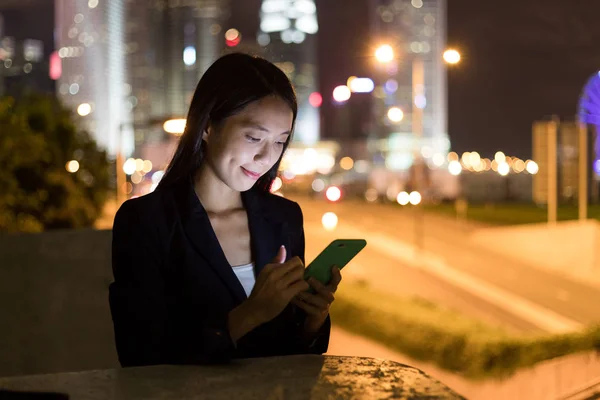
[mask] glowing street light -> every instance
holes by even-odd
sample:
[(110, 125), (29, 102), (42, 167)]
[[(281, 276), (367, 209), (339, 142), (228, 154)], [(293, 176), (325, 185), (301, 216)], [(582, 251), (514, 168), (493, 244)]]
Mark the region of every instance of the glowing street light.
[(70, 160), (66, 165), (66, 170), (71, 173), (74, 173), (78, 171), (80, 166), (78, 161), (76, 160)]
[(502, 163), (506, 161), (506, 156), (503, 152), (499, 151), (495, 153), (494, 160), (498, 163)]
[(410, 204), (415, 205), (417, 205), (421, 203), (422, 197), (420, 193), (416, 191), (414, 191), (410, 193), (409, 198)]
[(334, 202), (340, 200), (341, 196), (341, 191), (338, 187), (334, 186), (330, 186), (326, 191), (326, 197), (329, 201)]
[(404, 114), (402, 110), (398, 107), (392, 107), (388, 110), (387, 115), (389, 119), (389, 120), (395, 123), (402, 121)]
[(393, 48), (389, 45), (385, 44), (378, 47), (375, 52), (375, 57), (379, 63), (386, 63), (391, 62), (394, 58), (395, 57)]
[(408, 204), (410, 201), (410, 196), (408, 192), (404, 191), (401, 191), (397, 196), (396, 200), (398, 204), (403, 205), (403, 206)]
[(375, 86), (373, 80), (369, 78), (350, 77), (347, 82), (347, 85), (353, 93), (370, 93), (374, 90)]
[(449, 171), (451, 175), (456, 176), (460, 175), (462, 171), (462, 167), (461, 163), (457, 160), (452, 160), (448, 165), (448, 171)]
[(177, 136), (181, 136), (184, 133), (186, 125), (186, 119), (170, 119), (172, 120), (167, 120), (163, 125), (163, 129), (168, 133), (173, 134)]
[(77, 109), (77, 113), (81, 116), (86, 116), (90, 114), (92, 110), (92, 108), (90, 104), (88, 103), (83, 103), (79, 105)]
[(336, 87), (333, 91), (333, 97), (336, 102), (341, 103), (347, 101), (351, 96), (351, 92), (349, 88), (345, 85), (341, 85)]
[(336, 214), (332, 212), (326, 212), (322, 217), (321, 221), (322, 225), (325, 230), (331, 231), (335, 229), (338, 223), (338, 218)]
[(129, 175), (133, 175), (136, 171), (136, 160), (132, 158), (129, 158), (123, 165), (123, 167), (122, 167), (125, 174)]
[(353, 168), (354, 164), (354, 160), (350, 157), (343, 157), (340, 161), (340, 167), (345, 170), (350, 170)]
[(510, 171), (510, 167), (508, 163), (504, 162), (498, 164), (498, 173), (502, 176), (506, 176), (508, 175)]
[(534, 161), (530, 160), (528, 160), (525, 164), (527, 172), (533, 175), (537, 174), (539, 172), (539, 168), (538, 164)]
[(443, 58), (446, 63), (451, 64), (456, 64), (461, 61), (461, 56), (459, 52), (457, 50), (453, 49), (447, 49), (443, 54)]

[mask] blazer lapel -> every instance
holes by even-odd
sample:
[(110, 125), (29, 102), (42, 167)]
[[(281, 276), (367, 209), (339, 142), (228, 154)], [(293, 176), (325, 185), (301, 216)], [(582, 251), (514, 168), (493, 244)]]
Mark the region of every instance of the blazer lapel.
[(247, 298), (244, 289), (229, 264), (212, 227), (209, 217), (194, 191), (193, 183), (189, 182), (179, 192), (178, 201), (181, 205), (180, 209), (183, 210), (181, 217), (184, 230), (189, 240), (199, 255), (204, 259), (206, 264), (214, 271), (228, 289), (238, 304)]
[(284, 229), (284, 223), (276, 218), (274, 212), (263, 207), (264, 203), (261, 199), (261, 194), (251, 189), (251, 190), (242, 193), (242, 198), (248, 214), (248, 219), (251, 241), (252, 255), (255, 265), (255, 276), (258, 276), (266, 264), (270, 263), (276, 255), (280, 246), (285, 244), (283, 235)]

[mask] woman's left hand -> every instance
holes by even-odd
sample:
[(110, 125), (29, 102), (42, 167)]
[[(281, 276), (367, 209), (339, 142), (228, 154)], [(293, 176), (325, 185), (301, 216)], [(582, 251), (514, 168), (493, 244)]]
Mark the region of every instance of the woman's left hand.
[(336, 265), (332, 269), (332, 279), (328, 285), (324, 285), (314, 278), (309, 278), (308, 283), (313, 288), (316, 293), (304, 292), (299, 293), (291, 302), (302, 309), (307, 313), (307, 317), (305, 321), (305, 330), (310, 333), (317, 332), (321, 327), (325, 321), (329, 313), (329, 307), (335, 299), (334, 295), (342, 278), (340, 270)]

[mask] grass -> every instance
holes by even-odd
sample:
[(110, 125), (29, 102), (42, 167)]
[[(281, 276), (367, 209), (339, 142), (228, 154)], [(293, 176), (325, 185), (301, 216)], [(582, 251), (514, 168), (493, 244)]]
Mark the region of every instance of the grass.
[[(469, 204), (467, 211), (467, 219), (485, 223), (492, 225), (512, 225), (534, 223), (542, 223), (547, 221), (547, 212), (546, 208), (537, 206), (533, 204), (521, 203), (502, 203), (500, 204)], [(557, 213), (557, 217), (559, 221), (574, 220), (578, 218), (578, 210), (577, 206), (571, 205), (559, 205)], [(456, 216), (456, 210), (454, 204), (441, 204), (437, 205), (429, 205), (425, 206), (425, 210), (452, 216)], [(588, 218), (600, 220), (600, 205), (589, 205), (588, 212)]]
[(347, 330), (370, 338), (392, 349), (418, 360), (432, 362), (443, 369), (474, 379), (506, 377), (511, 375), (521, 368), (532, 366), (539, 362), (574, 353), (597, 349), (600, 344), (600, 327), (591, 327), (581, 332), (559, 335), (547, 335), (535, 337), (515, 334), (471, 318), (421, 299), (400, 298), (371, 290), (367, 286), (353, 283), (346, 283), (337, 291), (335, 304), (331, 310), (332, 318), (336, 324)]

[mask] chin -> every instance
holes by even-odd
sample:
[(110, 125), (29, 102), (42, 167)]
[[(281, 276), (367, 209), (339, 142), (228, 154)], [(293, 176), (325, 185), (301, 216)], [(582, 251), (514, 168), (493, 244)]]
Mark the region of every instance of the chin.
[(228, 186), (232, 189), (239, 192), (244, 192), (249, 190), (255, 185), (257, 181), (248, 179), (241, 178), (241, 179), (232, 180), (232, 181), (228, 183)]

